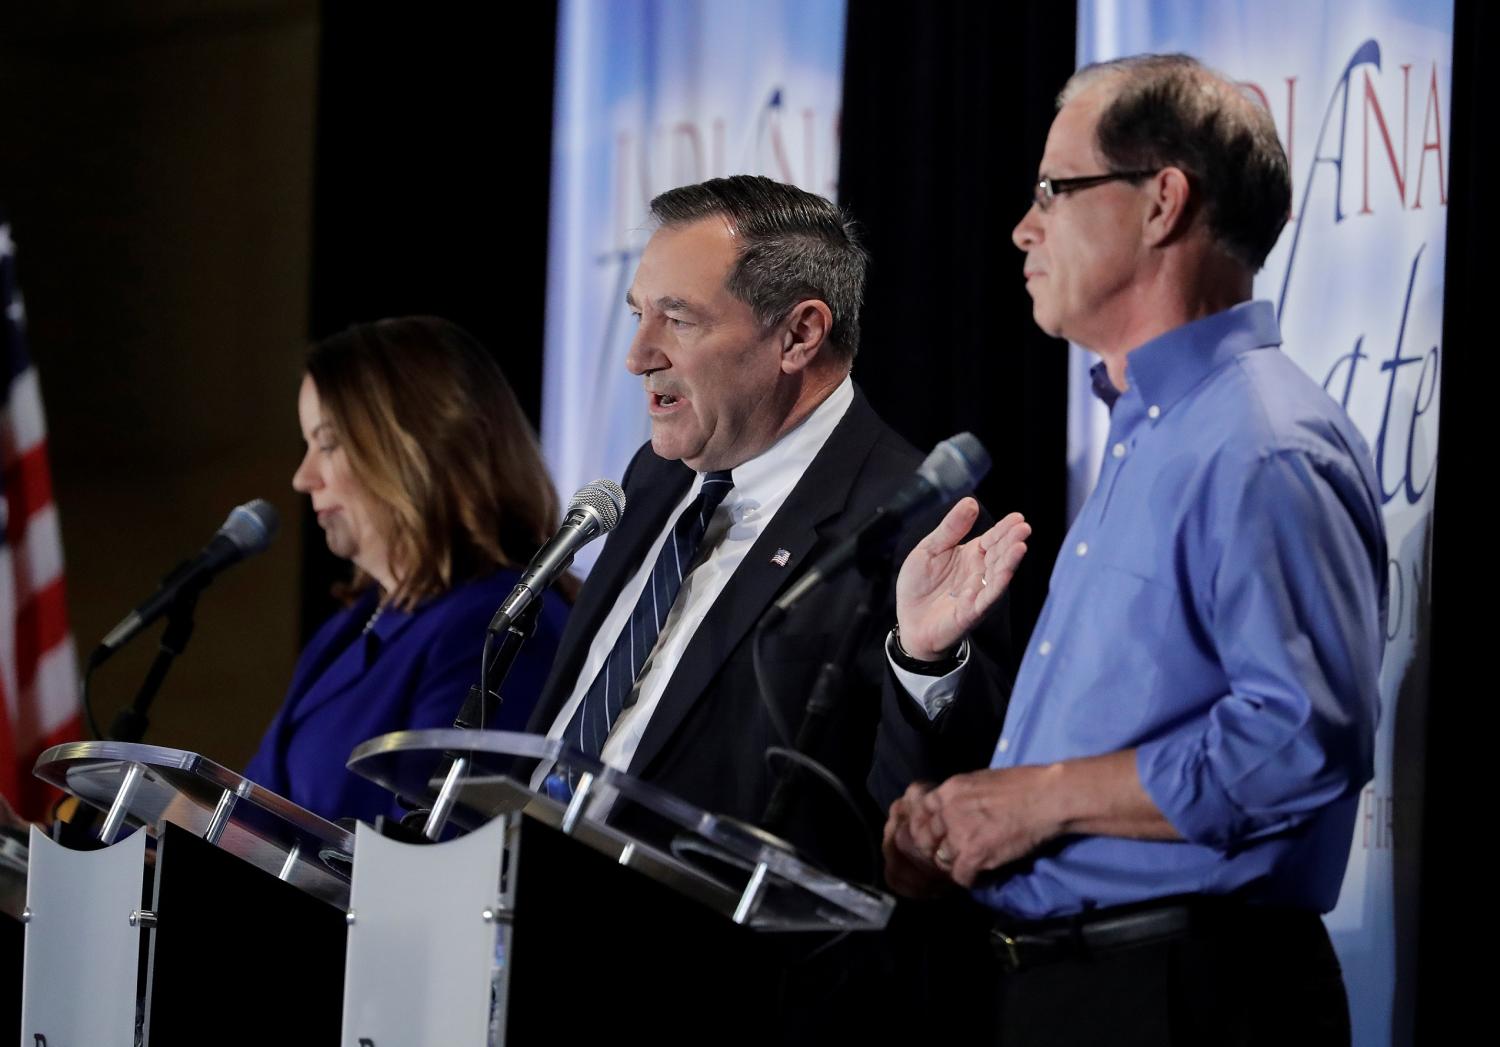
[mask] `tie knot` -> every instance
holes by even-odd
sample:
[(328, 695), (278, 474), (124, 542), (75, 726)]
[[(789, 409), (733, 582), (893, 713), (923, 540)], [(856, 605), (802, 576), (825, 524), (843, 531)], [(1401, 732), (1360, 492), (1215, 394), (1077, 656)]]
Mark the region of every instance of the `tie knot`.
[(733, 487), (734, 483), (730, 470), (721, 470), (705, 473), (698, 497), (702, 513), (710, 513), (718, 507)]
[(698, 497), (705, 510), (711, 511), (719, 506), (732, 488), (734, 484), (731, 472), (727, 469), (705, 473)]
[[(703, 473), (703, 486), (697, 490), (697, 504), (699, 504), (699, 528), (708, 525), (708, 515), (718, 507), (735, 484), (735, 479), (729, 473), (729, 469), (717, 469), (717, 471)], [(698, 535), (702, 538), (702, 529), (699, 529)], [(695, 545), (698, 538), (693, 539)]]

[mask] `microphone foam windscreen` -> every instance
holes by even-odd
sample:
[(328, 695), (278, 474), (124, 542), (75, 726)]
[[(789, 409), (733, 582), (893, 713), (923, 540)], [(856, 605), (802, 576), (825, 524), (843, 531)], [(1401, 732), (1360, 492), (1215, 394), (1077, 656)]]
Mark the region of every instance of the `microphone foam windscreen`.
[(943, 441), (937, 445), (918, 470), (919, 474), (938, 490), (945, 501), (955, 500), (971, 492), (988, 472), (991, 464), (990, 456), (978, 439), (970, 433), (964, 432)]
[(275, 537), (279, 529), (279, 514), (272, 504), (262, 499), (255, 499), (232, 509), (218, 532), (230, 540), (244, 556), (264, 550)]

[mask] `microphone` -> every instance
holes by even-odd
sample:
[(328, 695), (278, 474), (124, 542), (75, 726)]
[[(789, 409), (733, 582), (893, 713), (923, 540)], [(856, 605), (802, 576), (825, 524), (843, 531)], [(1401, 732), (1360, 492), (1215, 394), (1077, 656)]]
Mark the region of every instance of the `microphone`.
[(533, 557), (515, 586), (495, 614), (488, 628), (491, 634), (503, 632), (520, 616), (535, 597), (544, 592), (571, 564), (576, 554), (584, 545), (611, 531), (619, 524), (627, 501), (621, 487), (611, 479), (597, 479), (578, 490), (570, 502), (559, 530)]
[(104, 638), (90, 656), (89, 664), (95, 667), (147, 626), (167, 612), (180, 596), (199, 592), (221, 571), (244, 558), (264, 550), (276, 535), (279, 527), (279, 517), (275, 507), (263, 499), (255, 499), (233, 509), (212, 539), (194, 558), (185, 562), (166, 576), (157, 591), (117, 624)]
[(776, 623), (805, 595), (857, 559), (880, 549), (895, 538), (910, 519), (936, 506), (951, 503), (972, 491), (989, 470), (991, 463), (989, 454), (977, 438), (965, 431), (937, 444), (915, 473), (892, 498), (829, 552), (778, 599), (766, 615), (763, 628)]

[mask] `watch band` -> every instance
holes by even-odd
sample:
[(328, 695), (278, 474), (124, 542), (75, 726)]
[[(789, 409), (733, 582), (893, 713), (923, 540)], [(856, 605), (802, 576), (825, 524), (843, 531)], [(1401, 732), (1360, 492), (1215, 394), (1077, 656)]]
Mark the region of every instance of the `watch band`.
[(938, 677), (947, 675), (960, 667), (963, 663), (964, 642), (936, 661), (925, 661), (917, 659), (910, 655), (900, 642), (899, 624), (894, 626), (890, 634), (891, 643), (890, 654), (895, 664), (904, 670), (918, 675)]

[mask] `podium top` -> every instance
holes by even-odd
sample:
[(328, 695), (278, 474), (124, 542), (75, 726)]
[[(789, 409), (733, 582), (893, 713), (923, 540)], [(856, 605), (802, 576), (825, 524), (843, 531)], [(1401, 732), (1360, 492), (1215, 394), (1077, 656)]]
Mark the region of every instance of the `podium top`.
[[(438, 729), (395, 732), (363, 742), (350, 756), (347, 767), (403, 798), (442, 808), (452, 802), (452, 822), (472, 828), (500, 814), (521, 811), (559, 829), (612, 859), (646, 874), (754, 929), (783, 931), (880, 929), (888, 922), (895, 903), (887, 894), (831, 876), (782, 840), (754, 826), (704, 810), (562, 742), (537, 735), (511, 732)], [(534, 769), (547, 764), (576, 783), (571, 799), (555, 799), (528, 787)]]
[(143, 826), (154, 834), (168, 821), (335, 906), (347, 908), (354, 835), (214, 762), (192, 752), (144, 744), (107, 741), (88, 741), (59, 744), (40, 754), (34, 774), (107, 814), (99, 838), (108, 844), (130, 827)]

